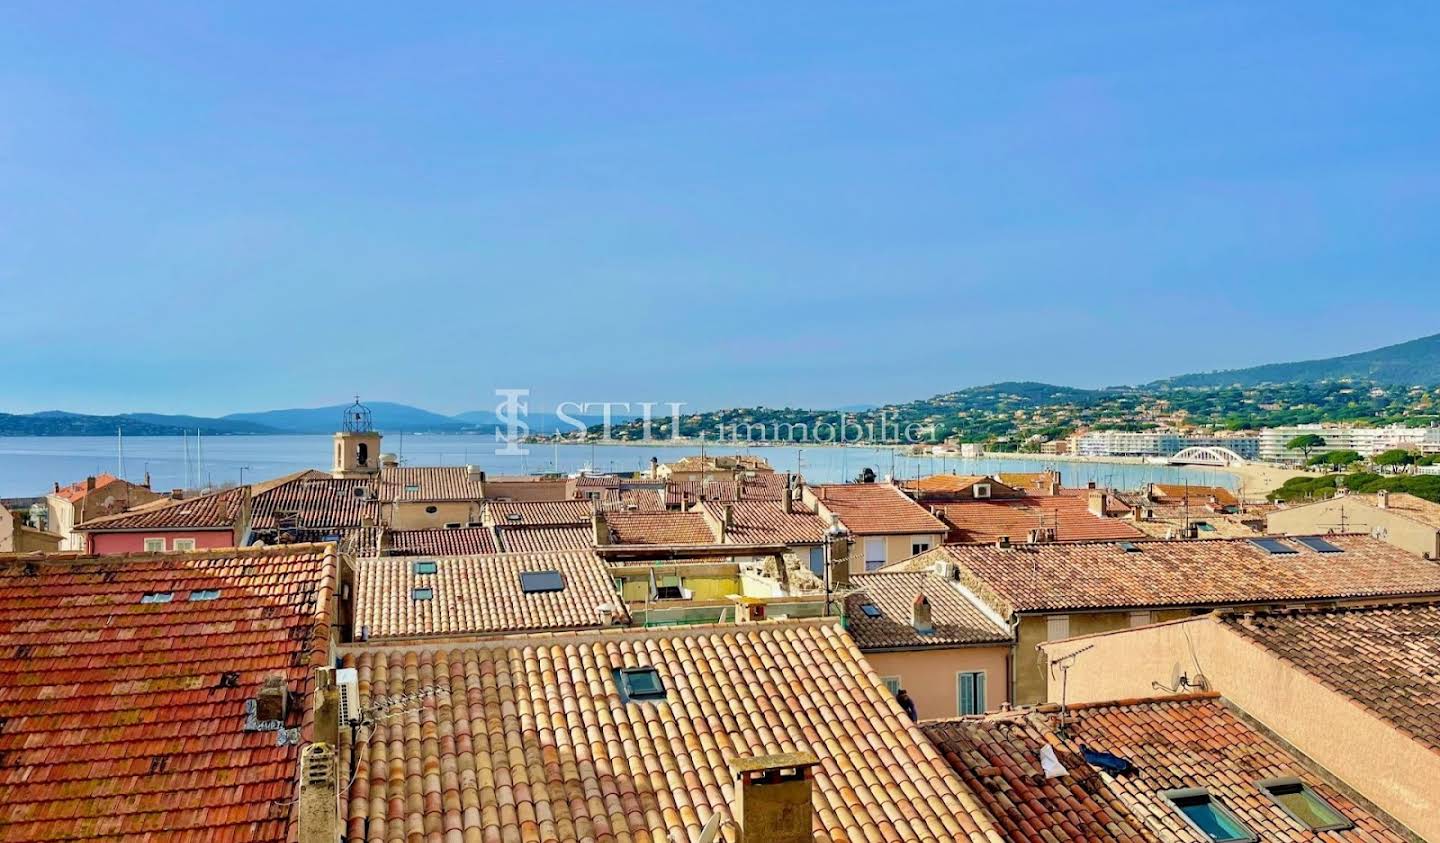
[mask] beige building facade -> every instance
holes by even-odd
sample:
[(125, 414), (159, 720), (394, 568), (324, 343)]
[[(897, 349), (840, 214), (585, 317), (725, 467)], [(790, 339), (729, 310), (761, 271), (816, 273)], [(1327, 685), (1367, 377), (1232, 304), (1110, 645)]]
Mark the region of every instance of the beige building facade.
[(1047, 643), (1042, 648), (1049, 700), (1077, 704), (1151, 696), (1159, 689), (1179, 692), (1208, 690), (1217, 692), (1427, 840), (1440, 840), (1440, 753), (1422, 744), (1352, 699), (1247, 638), (1215, 613), (1173, 622)]
[(1266, 521), (1267, 532), (1278, 535), (1303, 535), (1336, 532), (1369, 533), (1395, 546), (1428, 559), (1440, 559), (1440, 505), (1405, 493), (1388, 493), (1383, 491), (1375, 495), (1350, 494), (1277, 510), (1268, 514)]
[(863, 655), (892, 692), (902, 688), (912, 697), (920, 719), (946, 718), (975, 712), (964, 711), (962, 704), (967, 697), (966, 684), (974, 688), (978, 676), (983, 698), (982, 711), (993, 711), (1008, 701), (1007, 689), (1010, 664), (1010, 649), (1008, 645), (896, 650), (866, 650)]

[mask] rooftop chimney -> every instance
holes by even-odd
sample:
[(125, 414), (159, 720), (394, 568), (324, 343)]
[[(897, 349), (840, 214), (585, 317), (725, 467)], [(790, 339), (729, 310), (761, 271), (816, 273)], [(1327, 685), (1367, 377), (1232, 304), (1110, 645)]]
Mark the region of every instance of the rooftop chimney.
[(256, 719), (261, 722), (274, 721), (285, 721), (288, 707), (288, 689), (285, 676), (276, 674), (266, 678), (256, 695)]
[(931, 603), (923, 593), (918, 595), (912, 604), (912, 626), (917, 634), (925, 635), (932, 634), (934, 630), (932, 619)]
[(1002, 535), (997, 538), (996, 543), (996, 547), (999, 549), (1004, 549), (1009, 548), (1011, 543), (1009, 536)]
[(466, 465), (466, 471), (469, 479), (473, 481), (484, 482), (485, 478), (485, 473), (478, 465)]
[(298, 843), (334, 843), (339, 831), (336, 758), (333, 744), (316, 742), (304, 747), (301, 754), (298, 814)]
[(849, 583), (850, 569), (849, 557), (852, 547), (852, 541), (844, 534), (831, 538), (829, 546), (830, 552), (830, 578), (832, 588), (848, 587)]
[(340, 698), (335, 673), (336, 669), (332, 666), (316, 668), (316, 687), (314, 709), (314, 741), (321, 743), (339, 743), (339, 718)]
[(1376, 506), (1380, 509), (1388, 509), (1388, 490), (1382, 489), (1377, 491), (1376, 496)]
[(734, 789), (732, 812), (740, 827), (743, 843), (813, 843), (812, 768), (818, 764), (818, 758), (807, 751), (770, 755), (733, 758), (729, 763)]
[(54, 483), (54, 491), (55, 493), (59, 493), (61, 487), (57, 480)]
[(782, 491), (782, 496), (781, 501), (783, 510), (786, 514), (793, 512), (793, 505), (794, 491), (791, 484), (791, 477), (787, 473)]
[(1088, 489), (1093, 490), (1097, 488), (1096, 481), (1092, 480), (1087, 482), (1086, 487)]
[(594, 546), (604, 546), (611, 544), (611, 537), (607, 519), (603, 512), (597, 510), (592, 515), (592, 535)]
[(96, 476), (87, 476), (85, 486), (87, 492), (92, 491), (96, 488)]
[(1091, 513), (1099, 517), (1105, 517), (1107, 508), (1107, 497), (1106, 492), (1093, 488), (1093, 483), (1088, 495), (1088, 508)]
[(650, 459), (650, 478), (655, 479), (659, 477), (658, 472), (659, 462), (657, 457), (653, 456)]
[(170, 498), (173, 500), (182, 500), (184, 497), (184, 490), (180, 488), (173, 488), (170, 493)]

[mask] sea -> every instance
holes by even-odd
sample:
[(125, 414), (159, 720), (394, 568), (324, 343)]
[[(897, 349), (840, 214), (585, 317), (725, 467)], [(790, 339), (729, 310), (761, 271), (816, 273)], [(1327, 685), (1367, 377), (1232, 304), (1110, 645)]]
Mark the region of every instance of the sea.
[[(66, 437), (0, 437), (0, 498), (43, 496), (57, 482), (64, 485), (105, 471), (139, 483), (148, 475), (153, 489), (196, 489), (264, 480), (308, 468), (329, 469), (331, 437), (322, 435), (273, 435), (267, 436), (165, 437)], [(1238, 479), (1227, 472), (1193, 467), (1012, 458), (961, 459), (953, 456), (912, 455), (901, 449), (854, 446), (790, 446), (705, 447), (705, 454), (750, 454), (765, 457), (777, 471), (798, 472), (811, 482), (845, 482), (870, 469), (879, 477), (911, 478), (936, 473), (985, 474), (1038, 471), (1053, 467), (1061, 472), (1065, 486), (1077, 486), (1092, 481), (1107, 487), (1132, 490), (1149, 482), (1184, 483), (1237, 487)], [(506, 447), (487, 435), (425, 434), (385, 435), (383, 450), (411, 466), (477, 465), (492, 474), (570, 473), (586, 469), (603, 472), (629, 472), (647, 469), (652, 456), (665, 463), (702, 451), (697, 445), (515, 445), (525, 453), (497, 453)]]

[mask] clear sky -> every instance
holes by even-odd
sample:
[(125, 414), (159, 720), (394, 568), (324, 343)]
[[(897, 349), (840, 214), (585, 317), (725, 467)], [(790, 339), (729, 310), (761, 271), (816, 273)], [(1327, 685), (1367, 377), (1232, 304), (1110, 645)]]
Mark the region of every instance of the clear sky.
[(1440, 330), (1440, 5), (1340, 3), (647, 3), (383, 4), (30, 2), (0, 6), (0, 410), (222, 412), (346, 402), (353, 393), (450, 412), (494, 407), (494, 387), (530, 387), (537, 407), (563, 400), (679, 400), (698, 407), (759, 404), (817, 407), (902, 400), (1010, 378), (1093, 386), (1137, 382), (1171, 374), (1358, 351)]

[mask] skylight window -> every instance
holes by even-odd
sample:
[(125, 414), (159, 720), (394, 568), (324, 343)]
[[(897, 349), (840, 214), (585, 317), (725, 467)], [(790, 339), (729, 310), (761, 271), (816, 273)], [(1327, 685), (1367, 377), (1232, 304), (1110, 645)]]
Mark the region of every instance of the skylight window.
[(653, 667), (638, 667), (615, 670), (615, 679), (623, 700), (627, 702), (655, 701), (665, 699), (666, 692), (662, 678)]
[(219, 599), (221, 593), (220, 590), (203, 589), (201, 590), (195, 590), (190, 593), (189, 600), (193, 602), (196, 601), (207, 601)]
[(404, 487), (405, 489), (405, 493), (410, 494), (418, 494), (420, 490), (419, 484), (408, 484)]
[(432, 575), (437, 573), (438, 565), (436, 561), (432, 560), (415, 561), (413, 570), (415, 575)]
[(523, 520), (521, 514), (516, 512), (510, 512), (505, 516), (508, 521), (515, 522), (519, 522)]
[(1299, 552), (1296, 549), (1276, 539), (1268, 538), (1249, 539), (1255, 545), (1270, 554), (1275, 555), (1295, 554)]
[(1119, 542), (1119, 547), (1126, 553), (1140, 552), (1141, 548), (1135, 543), (1127, 541)]
[(155, 604), (172, 602), (174, 597), (173, 592), (151, 592), (143, 595), (140, 601), (143, 604)]
[(1258, 838), (1244, 826), (1235, 815), (1217, 801), (1204, 788), (1163, 791), (1160, 795), (1171, 803), (1191, 827), (1216, 843), (1252, 843)]
[(416, 588), (412, 590), (412, 599), (416, 601), (429, 601), (433, 599), (433, 588)]
[(1307, 785), (1294, 777), (1257, 782), (1257, 786), (1277, 805), (1300, 824), (1313, 831), (1342, 830), (1352, 828), (1354, 824)]
[(562, 591), (565, 587), (564, 578), (558, 571), (552, 570), (530, 572), (521, 572), (519, 576), (522, 590), (526, 594), (549, 593)]
[(1343, 549), (1329, 542), (1322, 538), (1314, 536), (1304, 536), (1294, 539), (1299, 543), (1312, 550), (1319, 553), (1342, 553)]
[(859, 607), (864, 615), (870, 618), (877, 618), (881, 617), (881, 612), (878, 606), (872, 603), (864, 603)]

